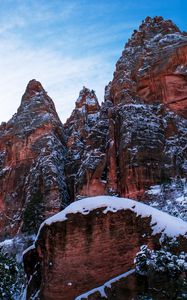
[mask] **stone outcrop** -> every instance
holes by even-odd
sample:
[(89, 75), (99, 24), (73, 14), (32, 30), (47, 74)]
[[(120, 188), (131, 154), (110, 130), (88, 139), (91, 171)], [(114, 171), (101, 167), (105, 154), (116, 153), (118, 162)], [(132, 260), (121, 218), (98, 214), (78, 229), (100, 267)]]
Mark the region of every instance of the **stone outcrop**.
[(56, 112), (52, 99), (47, 94), (40, 83), (35, 80), (31, 80), (28, 85), (24, 94), (17, 112), (8, 123), (3, 123), (0, 127), (0, 229), (0, 236), (13, 235), (21, 231), (36, 231), (42, 220), (59, 211), (67, 203), (68, 197), (64, 174), (65, 139), (63, 127)]
[(165, 20), (161, 17), (149, 18), (148, 16), (140, 26), (138, 31), (135, 30), (131, 38), (126, 45), (121, 57), (117, 62), (116, 69), (111, 85), (111, 96), (112, 100), (115, 104), (123, 102), (126, 103), (131, 103), (135, 100), (143, 100), (144, 103), (163, 103), (164, 105), (177, 113), (187, 117), (186, 84), (186, 77), (187, 71), (186, 67), (187, 53), (187, 34), (182, 32), (169, 20)]
[(141, 245), (145, 244), (152, 248), (157, 249), (160, 247), (160, 236), (175, 237), (179, 243), (177, 251), (186, 251), (187, 247), (185, 231), (187, 235), (187, 224), (184, 222), (148, 206), (128, 199), (122, 199), (114, 197), (92, 197), (94, 198), (83, 199), (72, 204), (63, 211), (45, 222), (41, 227), (35, 243), (24, 255), (24, 261), (29, 283), (27, 289), (27, 299), (31, 299), (37, 292), (38, 299), (53, 300), (71, 300), (83, 293), (101, 285), (110, 279), (128, 271), (134, 267), (134, 258)]
[[(150, 186), (167, 182), (172, 178), (186, 178), (187, 173), (186, 128), (187, 124), (186, 115), (186, 78), (187, 58), (186, 53), (187, 37), (186, 33), (182, 33), (171, 21), (166, 21), (159, 17), (152, 18), (148, 17), (134, 33), (126, 45), (121, 57), (117, 63), (113, 79), (105, 89), (105, 99), (103, 103), (99, 104), (94, 91), (84, 87), (81, 92), (76, 102), (74, 111), (63, 127), (59, 119), (52, 101), (38, 81), (32, 80), (28, 85), (17, 113), (10, 121), (0, 126), (0, 224), (4, 234), (15, 233), (21, 230), (36, 228), (44, 218), (58, 211), (69, 202), (86, 196), (107, 195), (118, 195), (143, 200), (147, 199), (146, 192)], [(25, 220), (29, 218), (32, 222), (25, 224)], [(36, 217), (32, 218), (33, 212)]]
[[(21, 232), (36, 232), (42, 221), (65, 207), (71, 202), (88, 196), (107, 195), (128, 197), (158, 205), (164, 210), (176, 215), (176, 206), (178, 215), (186, 218), (185, 197), (178, 199), (177, 191), (181, 189), (181, 195), (185, 196), (185, 181), (187, 177), (187, 95), (187, 34), (180, 31), (170, 20), (166, 21), (159, 17), (152, 18), (148, 17), (133, 34), (117, 63), (112, 81), (106, 86), (104, 101), (100, 105), (94, 91), (84, 87), (81, 91), (74, 110), (64, 126), (59, 119), (52, 100), (38, 81), (30, 80), (17, 112), (9, 122), (0, 125), (0, 237), (13, 236)], [(153, 248), (160, 247), (160, 235), (164, 232), (167, 225), (153, 236), (154, 228), (158, 222), (152, 222), (151, 215), (140, 214), (134, 210), (136, 203), (125, 209), (114, 210), (113, 204), (106, 209), (101, 205), (89, 211), (85, 206), (82, 211), (70, 212), (65, 219), (43, 225), (38, 235), (35, 245), (26, 252), (24, 259), (29, 282), (27, 290), (27, 298), (71, 300), (83, 293), (132, 268), (134, 256), (142, 244), (147, 244)], [(150, 194), (150, 187), (156, 185), (163, 187), (167, 182), (167, 188), (162, 192)], [(181, 235), (178, 239), (180, 250), (186, 250), (186, 237)], [(113, 203), (118, 203), (119, 198), (112, 197)], [(173, 224), (178, 222), (179, 220), (173, 218)], [(145, 206), (145, 213), (149, 207)]]
[(67, 146), (68, 150), (66, 158), (66, 174), (68, 182), (69, 191), (72, 200), (75, 196), (79, 196), (87, 194), (90, 195), (104, 194), (104, 186), (100, 180), (103, 169), (103, 158), (106, 152), (106, 140), (107, 128), (105, 124), (98, 124), (101, 111), (95, 92), (83, 87), (77, 100), (75, 108), (70, 118), (69, 118), (64, 126), (67, 137)]
[[(96, 122), (90, 126), (86, 118), (81, 117), (84, 122), (80, 122), (80, 114), (76, 113), (80, 108), (76, 107), (71, 117), (65, 124), (65, 128), (72, 128), (72, 122), (81, 124), (78, 130), (66, 131), (68, 138), (68, 159), (73, 162), (73, 167), (68, 168), (68, 176), (76, 178), (75, 188), (72, 195), (74, 199), (80, 196), (86, 196), (102, 194), (116, 194), (132, 198), (143, 199), (146, 190), (152, 185), (167, 182), (172, 178), (179, 177), (186, 178), (187, 172), (186, 164), (187, 154), (186, 148), (187, 104), (186, 94), (187, 88), (187, 34), (180, 31), (170, 20), (166, 21), (160, 17), (148, 18), (141, 24), (138, 31), (134, 31), (132, 38), (128, 41), (122, 54), (116, 65), (113, 79), (105, 89), (105, 102), (101, 104), (101, 109), (97, 105), (98, 116)], [(76, 132), (80, 140), (84, 140), (84, 146), (73, 139)], [(80, 158), (82, 162), (75, 158), (76, 153), (85, 152)], [(86, 137), (84, 130), (89, 130)], [(75, 156), (71, 154), (76, 149)]]
[[(71, 116), (64, 125), (66, 134), (68, 139), (67, 146), (68, 150), (67, 154), (66, 171), (67, 176), (70, 180), (68, 185), (73, 199), (87, 196), (94, 196), (102, 194), (117, 194), (117, 171), (116, 160), (115, 129), (113, 115), (112, 105), (110, 101), (107, 101), (99, 106), (97, 99), (93, 91), (83, 88), (77, 101), (76, 106)], [(85, 106), (85, 99), (87, 99), (87, 104)], [(92, 98), (92, 102), (88, 100)]]

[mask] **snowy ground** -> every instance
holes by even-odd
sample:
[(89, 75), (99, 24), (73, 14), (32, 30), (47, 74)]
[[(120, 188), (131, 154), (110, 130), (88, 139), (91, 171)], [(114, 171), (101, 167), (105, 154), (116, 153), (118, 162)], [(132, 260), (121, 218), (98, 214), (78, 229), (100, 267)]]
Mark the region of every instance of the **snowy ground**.
[(171, 182), (167, 183), (168, 184), (157, 185), (153, 186), (147, 191), (146, 196), (148, 200), (147, 204), (151, 205), (151, 206), (161, 210), (186, 221), (187, 221), (187, 183), (185, 179), (172, 179)]
[(21, 234), (13, 238), (4, 240), (5, 241), (0, 242), (0, 248), (2, 248), (4, 252), (8, 253), (10, 255), (15, 256), (17, 262), (20, 263), (22, 262), (22, 258), (23, 252), (35, 239), (35, 235), (30, 235), (28, 236), (26, 235)]

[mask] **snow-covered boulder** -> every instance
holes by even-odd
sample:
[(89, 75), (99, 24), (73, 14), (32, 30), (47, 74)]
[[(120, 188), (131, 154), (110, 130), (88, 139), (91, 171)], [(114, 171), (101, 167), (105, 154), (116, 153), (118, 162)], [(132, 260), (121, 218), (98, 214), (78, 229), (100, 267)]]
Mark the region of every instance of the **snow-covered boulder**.
[(43, 222), (40, 228), (34, 245), (26, 251), (24, 255), (25, 269), (27, 273), (29, 282), (27, 290), (27, 300), (32, 295), (38, 292), (42, 299), (71, 300), (85, 292), (102, 285), (110, 279), (128, 271), (134, 267), (134, 258), (141, 246), (146, 244), (153, 249), (158, 249), (164, 240), (170, 240), (174, 238), (178, 241), (178, 248), (182, 251), (187, 250), (187, 223), (175, 217), (169, 215), (152, 207), (130, 199), (107, 196), (100, 196), (82, 199), (71, 204), (61, 212)]

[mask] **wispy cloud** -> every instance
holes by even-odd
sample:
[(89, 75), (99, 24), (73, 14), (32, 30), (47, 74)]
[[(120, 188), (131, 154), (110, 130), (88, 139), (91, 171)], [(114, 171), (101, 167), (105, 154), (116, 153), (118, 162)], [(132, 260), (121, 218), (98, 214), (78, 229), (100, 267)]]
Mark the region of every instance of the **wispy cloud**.
[[(150, 1), (146, 0), (143, 4), (139, 5), (139, 1), (123, 0), (110, 1), (98, 0), (93, 1), (79, 0), (5, 0), (0, 0), (0, 68), (1, 72), (0, 89), (0, 122), (9, 119), (16, 110), (20, 102), (21, 97), (27, 84), (30, 79), (35, 78), (40, 81), (53, 99), (57, 108), (59, 114), (63, 122), (70, 114), (79, 92), (83, 85), (87, 86), (95, 90), (100, 100), (103, 101), (104, 87), (112, 77), (116, 60), (120, 55), (125, 42), (129, 37), (133, 29), (137, 27), (141, 20), (149, 14), (160, 14), (160, 9), (163, 1), (159, 0), (152, 4), (153, 10), (151, 8)], [(167, 9), (172, 9), (177, 14), (176, 6)]]
[(0, 57), (4, 57), (0, 62), (0, 69), (3, 70), (3, 76), (1, 77), (0, 88), (1, 97), (0, 102), (1, 109), (0, 112), (0, 120), (7, 120), (17, 109), (22, 94), (28, 81), (33, 78), (40, 80), (50, 95), (54, 100), (59, 113), (63, 121), (67, 118), (74, 106), (74, 102), (80, 89), (85, 85), (97, 90), (97, 93), (101, 99), (103, 95), (104, 83), (107, 83), (111, 76), (110, 63), (105, 62), (102, 56), (94, 55), (87, 57), (75, 58), (64, 56), (53, 50), (44, 48), (38, 49), (32, 49), (23, 44), (23, 40), (16, 40), (12, 38), (12, 40), (8, 39), (0, 42)]
[[(112, 77), (114, 66), (114, 60), (120, 55), (119, 45), (115, 45), (116, 40), (123, 39), (124, 32), (128, 31), (132, 27), (132, 23), (114, 24), (107, 28), (100, 19), (92, 23), (89, 18), (84, 20), (84, 14), (89, 6), (81, 1), (73, 1), (68, 2), (56, 1), (57, 6), (53, 7), (52, 2), (36, 1), (32, 1), (32, 7), (25, 4), (28, 1), (19, 1), (16, 14), (11, 10), (7, 13), (6, 18), (1, 18), (0, 25), (0, 58), (0, 67), (2, 74), (0, 85), (0, 92), (1, 96), (0, 101), (0, 121), (8, 120), (16, 110), (20, 102), (21, 97), (27, 84), (30, 79), (35, 78), (40, 81), (53, 99), (62, 120), (65, 121), (74, 107), (74, 103), (82, 86), (84, 85), (96, 90), (99, 99), (103, 101), (104, 87)], [(107, 50), (102, 47), (114, 43)], [(97, 9), (92, 4), (89, 9)], [(78, 22), (74, 19), (79, 18)]]

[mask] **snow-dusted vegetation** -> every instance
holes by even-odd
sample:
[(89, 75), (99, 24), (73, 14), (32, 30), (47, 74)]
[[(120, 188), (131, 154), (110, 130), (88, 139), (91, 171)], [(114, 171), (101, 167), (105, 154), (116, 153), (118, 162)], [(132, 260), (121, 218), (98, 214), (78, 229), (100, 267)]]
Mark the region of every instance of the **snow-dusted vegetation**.
[[(184, 252), (172, 253), (171, 248), (177, 246), (175, 245), (176, 241), (175, 240), (167, 242), (167, 246), (163, 246), (160, 250), (151, 250), (145, 245), (142, 246), (140, 252), (137, 253), (135, 260), (136, 270), (136, 274), (138, 274), (142, 280), (146, 280), (149, 287), (149, 291), (148, 294), (159, 294), (166, 299), (187, 299), (187, 281), (185, 276), (185, 272), (187, 272), (187, 254)], [(158, 289), (159, 283), (162, 289)]]

